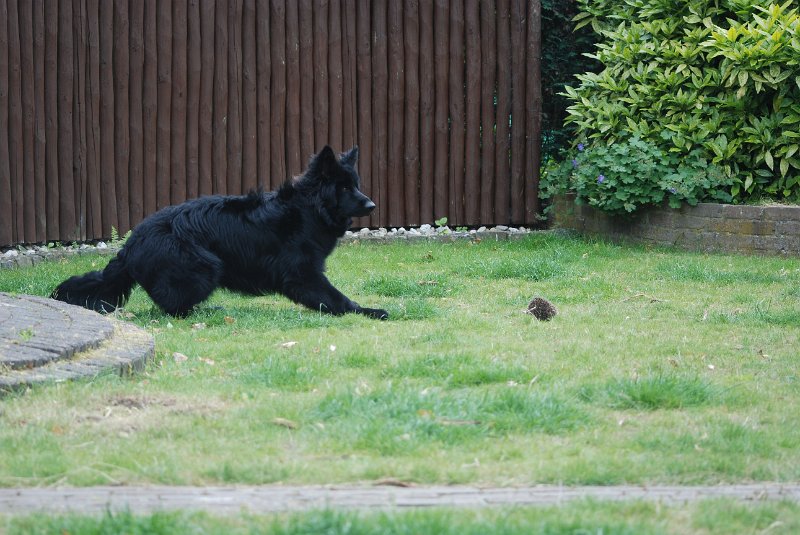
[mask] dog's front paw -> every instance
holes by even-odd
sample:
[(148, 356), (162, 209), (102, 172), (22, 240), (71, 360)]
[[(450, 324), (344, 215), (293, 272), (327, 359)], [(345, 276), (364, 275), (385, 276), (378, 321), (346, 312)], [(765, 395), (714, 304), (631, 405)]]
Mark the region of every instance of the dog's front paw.
[(359, 312), (360, 313), (374, 319), (385, 320), (389, 320), (389, 315), (387, 311), (381, 309), (377, 309), (365, 308), (362, 307)]

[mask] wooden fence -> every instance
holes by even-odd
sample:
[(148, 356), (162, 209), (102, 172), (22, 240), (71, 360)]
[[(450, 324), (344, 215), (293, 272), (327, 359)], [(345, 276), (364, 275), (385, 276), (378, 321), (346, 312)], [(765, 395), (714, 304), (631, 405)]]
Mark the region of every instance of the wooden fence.
[(343, 151), (358, 143), (363, 190), (379, 205), (373, 216), (357, 224), (377, 226), (419, 225), (444, 216), (454, 225), (530, 223), (536, 220), (540, 137), (539, 2), (528, 0), (0, 0), (0, 245), (53, 240), (68, 241), (108, 237), (113, 226), (123, 233), (158, 208), (200, 195), (241, 193), (257, 186), (272, 188), (302, 171), (310, 155), (326, 144)]

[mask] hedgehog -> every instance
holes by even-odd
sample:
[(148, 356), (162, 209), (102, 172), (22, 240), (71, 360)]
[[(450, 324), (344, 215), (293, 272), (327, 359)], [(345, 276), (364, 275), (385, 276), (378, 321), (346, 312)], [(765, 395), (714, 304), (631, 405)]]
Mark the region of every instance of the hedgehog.
[(526, 311), (526, 313), (530, 314), (539, 320), (544, 321), (548, 321), (557, 314), (557, 310), (554, 305), (547, 300), (541, 297), (535, 297), (530, 302)]

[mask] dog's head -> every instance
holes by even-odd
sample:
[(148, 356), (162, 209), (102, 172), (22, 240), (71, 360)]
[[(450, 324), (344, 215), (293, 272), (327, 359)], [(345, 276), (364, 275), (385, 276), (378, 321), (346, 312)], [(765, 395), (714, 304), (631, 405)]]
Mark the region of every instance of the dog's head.
[(359, 190), (360, 178), (355, 168), (358, 157), (358, 146), (338, 157), (330, 146), (325, 146), (319, 153), (313, 156), (305, 174), (294, 182), (294, 188), (312, 197), (320, 213), (328, 224), (337, 226), (345, 225), (349, 226), (351, 218), (369, 215), (375, 209), (375, 203), (367, 196)]

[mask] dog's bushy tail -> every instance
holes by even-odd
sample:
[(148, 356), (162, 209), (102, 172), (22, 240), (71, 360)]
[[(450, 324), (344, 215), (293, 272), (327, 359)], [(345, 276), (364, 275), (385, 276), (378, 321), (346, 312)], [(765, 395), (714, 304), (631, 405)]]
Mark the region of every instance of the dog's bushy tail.
[(127, 270), (123, 252), (111, 260), (107, 266), (101, 271), (89, 272), (83, 275), (71, 277), (60, 284), (51, 294), (51, 298), (87, 308), (99, 312), (111, 312), (125, 303), (129, 297), (135, 282)]

